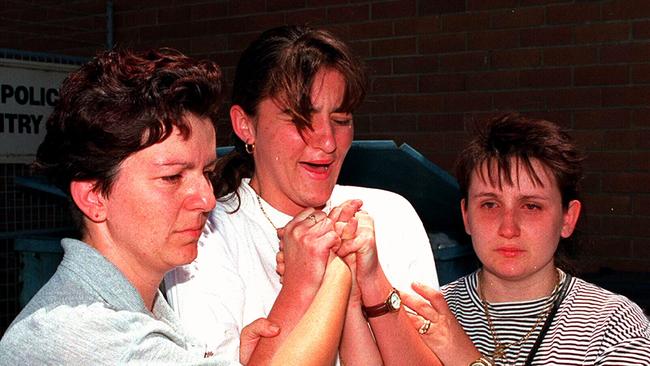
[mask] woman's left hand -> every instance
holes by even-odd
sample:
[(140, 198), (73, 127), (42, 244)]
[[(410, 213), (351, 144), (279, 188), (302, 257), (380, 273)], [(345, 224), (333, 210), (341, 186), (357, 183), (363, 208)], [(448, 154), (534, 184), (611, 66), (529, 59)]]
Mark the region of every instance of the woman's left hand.
[[(437, 355), (444, 365), (467, 365), (481, 356), (476, 348), (450, 310), (441, 292), (437, 291), (430, 287), (422, 284), (414, 283), (411, 287), (426, 300), (407, 293), (401, 293), (403, 304), (418, 314), (408, 313), (415, 328), (419, 330), (424, 341), (431, 350)], [(427, 321), (431, 322), (429, 326), (424, 326)]]

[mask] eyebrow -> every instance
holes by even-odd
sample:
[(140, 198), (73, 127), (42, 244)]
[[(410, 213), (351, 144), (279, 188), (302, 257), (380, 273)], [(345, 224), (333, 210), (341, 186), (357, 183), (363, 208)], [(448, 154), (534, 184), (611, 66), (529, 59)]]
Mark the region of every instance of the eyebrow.
[[(550, 200), (550, 197), (542, 195), (536, 195), (532, 194), (534, 195), (527, 195), (517, 196), (518, 200), (543, 200), (545, 201)], [(497, 198), (499, 195), (495, 193), (489, 192), (480, 192), (471, 196), (473, 198)]]
[[(162, 161), (154, 162), (154, 165), (162, 167), (173, 166), (181, 166), (185, 168), (191, 168), (195, 166), (194, 164), (189, 162), (177, 160), (164, 160)], [(211, 167), (217, 164), (218, 158), (214, 158), (209, 161), (205, 166), (207, 167)]]

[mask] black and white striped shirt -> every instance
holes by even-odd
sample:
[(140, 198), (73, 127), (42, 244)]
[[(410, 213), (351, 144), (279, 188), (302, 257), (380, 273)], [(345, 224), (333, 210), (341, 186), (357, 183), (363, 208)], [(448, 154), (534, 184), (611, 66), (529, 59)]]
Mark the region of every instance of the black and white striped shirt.
[[(597, 286), (577, 278), (571, 278), (567, 294), (560, 306), (546, 335), (533, 360), (533, 365), (650, 365), (650, 322), (639, 307), (624, 296), (614, 294)], [(489, 356), (494, 352), (494, 343), (477, 290), (477, 271), (443, 287), (442, 291), (452, 311), (470, 338), (481, 353)], [(503, 344), (513, 343), (522, 338), (533, 326), (540, 315), (548, 309), (553, 297), (549, 297), (528, 301), (489, 304), (489, 310), (499, 341)], [(494, 360), (497, 365), (523, 365), (542, 327), (541, 323), (524, 343), (507, 347), (505, 359)], [(562, 272), (561, 277), (563, 282), (565, 277)]]

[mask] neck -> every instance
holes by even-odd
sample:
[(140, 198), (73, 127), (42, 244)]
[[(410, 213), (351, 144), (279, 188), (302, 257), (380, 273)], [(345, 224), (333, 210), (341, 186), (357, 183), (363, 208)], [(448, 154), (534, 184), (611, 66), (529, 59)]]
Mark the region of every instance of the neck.
[[(294, 217), (307, 208), (300, 205), (292, 201), (281, 192), (279, 192), (276, 186), (272, 184), (266, 184), (259, 179), (255, 174), (249, 182), (250, 187), (267, 203), (277, 210), (287, 215)], [(324, 204), (318, 207), (314, 207), (317, 209), (323, 209), (326, 205)]]
[(140, 295), (147, 309), (152, 311), (155, 297), (159, 286), (162, 281), (164, 273), (153, 272), (150, 267), (147, 267), (140, 263), (136, 257), (129, 253), (125, 253), (120, 246), (107, 239), (107, 235), (102, 235), (96, 230), (89, 229), (82, 240), (93, 247), (109, 261), (118, 268), (121, 272), (134, 287)]
[(520, 301), (524, 301), (537, 299), (551, 295), (559, 282), (559, 274), (555, 266), (551, 265), (535, 274), (524, 279), (517, 279), (513, 280), (500, 278), (492, 273), (482, 268), (478, 274), (478, 279), (479, 293), (484, 301), (492, 303)]

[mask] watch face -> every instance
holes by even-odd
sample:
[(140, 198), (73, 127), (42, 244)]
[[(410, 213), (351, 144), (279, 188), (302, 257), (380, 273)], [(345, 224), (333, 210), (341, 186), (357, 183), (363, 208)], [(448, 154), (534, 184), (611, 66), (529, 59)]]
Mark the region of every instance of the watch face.
[(389, 300), (391, 308), (394, 310), (396, 310), (400, 308), (401, 304), (401, 299), (398, 293), (394, 292), (392, 293), (391, 294)]

